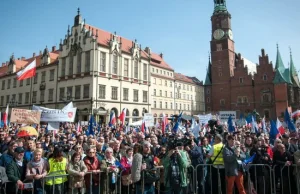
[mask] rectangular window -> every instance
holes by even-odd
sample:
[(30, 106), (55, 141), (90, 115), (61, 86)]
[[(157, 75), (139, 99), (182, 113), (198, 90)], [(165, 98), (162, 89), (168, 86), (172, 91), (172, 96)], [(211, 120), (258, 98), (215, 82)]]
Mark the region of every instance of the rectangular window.
[[(7, 88), (8, 89), (10, 89), (11, 81), (11, 79), (8, 79)], [(26, 80), (31, 80), (29, 79), (28, 79)]]
[(80, 99), (81, 97), (81, 87), (82, 86), (78, 85), (76, 86), (75, 87), (75, 99)]
[(114, 53), (113, 56), (113, 65), (112, 74), (117, 74), (118, 70), (118, 57), (117, 53)]
[(171, 91), (170, 93), (170, 97), (173, 98), (172, 93)]
[(61, 77), (64, 77), (65, 76), (66, 66), (66, 58), (62, 58), (62, 62), (61, 71)]
[(111, 97), (113, 100), (117, 100), (118, 98), (118, 87), (112, 87), (112, 95)]
[(170, 105), (170, 109), (173, 109), (173, 105), (171, 101)]
[(72, 76), (73, 74), (73, 56), (71, 56), (73, 55), (69, 56), (69, 76)]
[(182, 108), (181, 104), (179, 104), (180, 108), (181, 111), (182, 109)]
[(187, 93), (187, 100), (189, 100), (189, 95)]
[(190, 108), (189, 103), (188, 105), (188, 111)]
[(186, 104), (184, 104), (184, 110), (186, 110)]
[(178, 109), (178, 104), (176, 102), (175, 106), (176, 108), (174, 109)]
[(156, 84), (156, 78), (153, 79), (153, 84)]
[(143, 66), (143, 79), (146, 80), (147, 80), (147, 73), (148, 75), (147, 71), (148, 73), (147, 68), (147, 64), (144, 63)]
[(25, 104), (28, 104), (29, 102), (29, 92), (26, 92), (25, 95)]
[(99, 85), (99, 98), (101, 99), (105, 99), (106, 90), (106, 86), (104, 85)]
[(34, 77), (33, 83), (36, 84), (37, 84), (38, 80), (38, 73), (36, 73)]
[(134, 78), (137, 79), (138, 79), (138, 62), (136, 59), (134, 62)]
[(162, 102), (160, 100), (160, 109), (162, 109)]
[(193, 100), (193, 95), (192, 96), (191, 94), (190, 99)]
[(43, 71), (41, 77), (41, 83), (45, 82), (46, 76), (46, 71)]
[(106, 53), (104, 52), (100, 52), (100, 71), (105, 72), (106, 72)]
[(22, 95), (22, 93), (19, 93), (18, 98), (18, 103), (21, 104), (22, 104), (23, 100)]
[(4, 104), (4, 96), (1, 96), (0, 105), (1, 106), (5, 105)]
[(154, 89), (154, 91), (153, 95), (156, 96), (156, 89)]
[(13, 88), (16, 88), (17, 83), (17, 79), (15, 77), (13, 80)]
[(78, 51), (77, 60), (77, 74), (80, 74), (81, 72), (81, 55), (83, 55), (79, 52)]
[(20, 87), (24, 86), (23, 85), (23, 80), (21, 80), (20, 83)]
[(156, 107), (156, 101), (154, 101), (153, 106), (155, 109)]
[(162, 90), (160, 90), (160, 96), (162, 96)]
[(12, 94), (12, 100), (13, 102), (17, 101), (16, 96), (16, 94)]
[(128, 101), (129, 89), (127, 88), (123, 88), (123, 99), (124, 101)]
[(32, 96), (32, 103), (36, 103), (37, 99), (37, 91), (33, 91)]
[(43, 102), (44, 102), (45, 92), (45, 90), (41, 90), (40, 93), (40, 101)]
[(148, 97), (148, 92), (147, 91), (143, 91), (143, 102), (147, 102), (148, 100), (147, 101)]
[(89, 98), (90, 90), (90, 84), (86, 84), (82, 87), (84, 87), (83, 90), (84, 88), (83, 94), (83, 98)]
[(128, 74), (128, 69), (129, 65), (128, 67), (129, 61), (128, 59), (124, 59), (124, 77), (128, 77), (129, 72)]
[(165, 86), (167, 86), (167, 80), (165, 80)]
[(60, 91), (59, 95), (59, 99), (62, 100), (63, 100), (63, 99), (65, 96), (65, 88), (63, 87), (59, 89), (61, 90), (58, 91)]
[(138, 102), (138, 90), (133, 90), (133, 94), (134, 98), (133, 101)]
[(244, 80), (241, 76), (239, 79), (239, 83), (241, 84), (245, 81)]
[(53, 100), (54, 89), (49, 89), (48, 92), (48, 101), (50, 102), (54, 101)]
[(85, 72), (90, 72), (90, 51), (86, 51), (85, 54)]
[(71, 98), (73, 94), (73, 87), (71, 86), (72, 87), (67, 87), (67, 100), (71, 100)]
[(165, 109), (168, 109), (168, 104), (169, 103), (165, 102)]
[(160, 85), (162, 85), (162, 79), (160, 79)]
[(2, 83), (2, 90), (6, 89), (5, 88), (5, 80), (3, 80)]
[(55, 70), (53, 69), (51, 70), (50, 71), (50, 77), (49, 81), (53, 81), (54, 79)]
[[(26, 85), (30, 85), (30, 79), (26, 79)], [(9, 79), (8, 81), (10, 81)]]
[(7, 104), (10, 103), (10, 95), (7, 95), (6, 98), (6, 102)]
[(167, 97), (167, 91), (165, 91), (165, 97)]

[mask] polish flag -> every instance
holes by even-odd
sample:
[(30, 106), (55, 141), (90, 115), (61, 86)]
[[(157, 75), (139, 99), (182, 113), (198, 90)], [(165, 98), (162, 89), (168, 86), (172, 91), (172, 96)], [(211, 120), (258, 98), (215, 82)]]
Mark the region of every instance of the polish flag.
[(5, 127), (9, 126), (8, 125), (8, 118), (9, 106), (7, 103), (7, 107), (6, 110), (3, 115), (4, 128)]
[(23, 80), (34, 77), (36, 73), (36, 60), (35, 60), (28, 65), (22, 70), (17, 73), (17, 80)]
[(123, 109), (119, 117), (119, 118), (121, 122), (121, 126), (123, 126), (125, 124), (126, 110), (128, 109), (124, 108)]
[(82, 131), (81, 124), (80, 126), (80, 121), (78, 121), (77, 126), (77, 127), (76, 131), (81, 133)]
[(144, 120), (142, 121), (141, 130), (144, 134), (145, 132), (146, 126), (145, 125), (145, 121)]
[(162, 122), (162, 126), (161, 124), (162, 128), (162, 132), (164, 135), (166, 127), (168, 123), (168, 119), (164, 113), (163, 112)]
[(112, 127), (114, 124), (115, 126), (116, 120), (116, 119), (114, 111), (111, 111), (110, 118), (109, 126)]
[(282, 125), (282, 124), (278, 118), (277, 119), (276, 123), (276, 127), (278, 130), (279, 134), (278, 135), (280, 136), (284, 134), (285, 133), (285, 129)]

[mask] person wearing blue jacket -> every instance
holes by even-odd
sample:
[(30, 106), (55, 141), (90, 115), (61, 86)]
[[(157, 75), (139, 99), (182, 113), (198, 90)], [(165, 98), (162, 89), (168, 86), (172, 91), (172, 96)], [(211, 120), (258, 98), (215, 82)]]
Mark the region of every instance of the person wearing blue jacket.
[(4, 167), (5, 168), (12, 162), (14, 153), (14, 149), (17, 148), (18, 145), (17, 142), (13, 141), (11, 141), (9, 145), (7, 153), (3, 153), (5, 154), (1, 155), (0, 160), (0, 166)]

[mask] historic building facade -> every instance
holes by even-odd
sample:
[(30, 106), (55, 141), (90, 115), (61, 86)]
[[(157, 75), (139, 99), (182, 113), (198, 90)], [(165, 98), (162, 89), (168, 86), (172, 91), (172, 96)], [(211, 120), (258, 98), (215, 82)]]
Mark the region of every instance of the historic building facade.
[(231, 21), (231, 15), (227, 9), (225, 0), (215, 1), (214, 13), (211, 17), (212, 27), (212, 38), (210, 42), (211, 50), (211, 62), (209, 59), (208, 69), (205, 81), (205, 106), (206, 112), (211, 112), (215, 113), (221, 110), (236, 110), (238, 116), (242, 113), (247, 113), (255, 110), (259, 113), (267, 118), (276, 118), (276, 116), (282, 116), (287, 107), (291, 111), (299, 108), (300, 104), (300, 88), (298, 76), (292, 58), (292, 53), (290, 56), (290, 64), (289, 68), (285, 68), (281, 58), (278, 46), (277, 47), (277, 54), (275, 70), (263, 48), (259, 59), (259, 63), (257, 64), (251, 62), (235, 51)]
[[(12, 55), (9, 62), (3, 64), (0, 68), (0, 81), (2, 89), (0, 95), (0, 108), (3, 112), (8, 103), (10, 107), (31, 108), (33, 104), (58, 109), (63, 107), (71, 100), (78, 109), (77, 114), (77, 119), (87, 121), (90, 114), (94, 114), (97, 120), (108, 121), (110, 112), (113, 110), (118, 117), (123, 108), (127, 108), (127, 121), (133, 122), (141, 119), (144, 113), (152, 112), (155, 117), (160, 117), (162, 113), (169, 114), (178, 114), (180, 109), (187, 115), (204, 113), (204, 86), (198, 79), (178, 74), (163, 60), (163, 54), (156, 54), (147, 47), (143, 49), (137, 42), (122, 37), (87, 24), (83, 21), (79, 11), (74, 20), (74, 26), (68, 28), (65, 38), (60, 41), (59, 48), (46, 49), (38, 55), (34, 55), (28, 59), (23, 58), (17, 59)], [(16, 81), (16, 73), (34, 60), (35, 58), (37, 63), (36, 77), (22, 81)]]

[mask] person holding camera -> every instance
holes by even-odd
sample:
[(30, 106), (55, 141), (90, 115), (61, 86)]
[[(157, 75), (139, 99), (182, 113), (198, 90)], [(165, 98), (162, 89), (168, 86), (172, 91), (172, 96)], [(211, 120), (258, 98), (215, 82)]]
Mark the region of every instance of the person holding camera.
[(177, 145), (176, 147), (171, 148), (166, 156), (162, 158), (162, 163), (164, 167), (164, 181), (166, 189), (166, 193), (171, 194), (181, 194), (186, 193), (185, 189), (187, 186), (187, 173), (188, 161), (187, 156), (184, 152), (183, 150), (179, 150)]
[(245, 155), (242, 155), (241, 152), (240, 148), (234, 146), (235, 144), (235, 140), (233, 136), (229, 135), (227, 138), (227, 145), (224, 147), (223, 152), (224, 164), (225, 168), (225, 172), (227, 183), (227, 194), (233, 194), (234, 182), (238, 188), (239, 194), (246, 194), (244, 187), (243, 175), (244, 169), (242, 161), (243, 160), (245, 159)]

